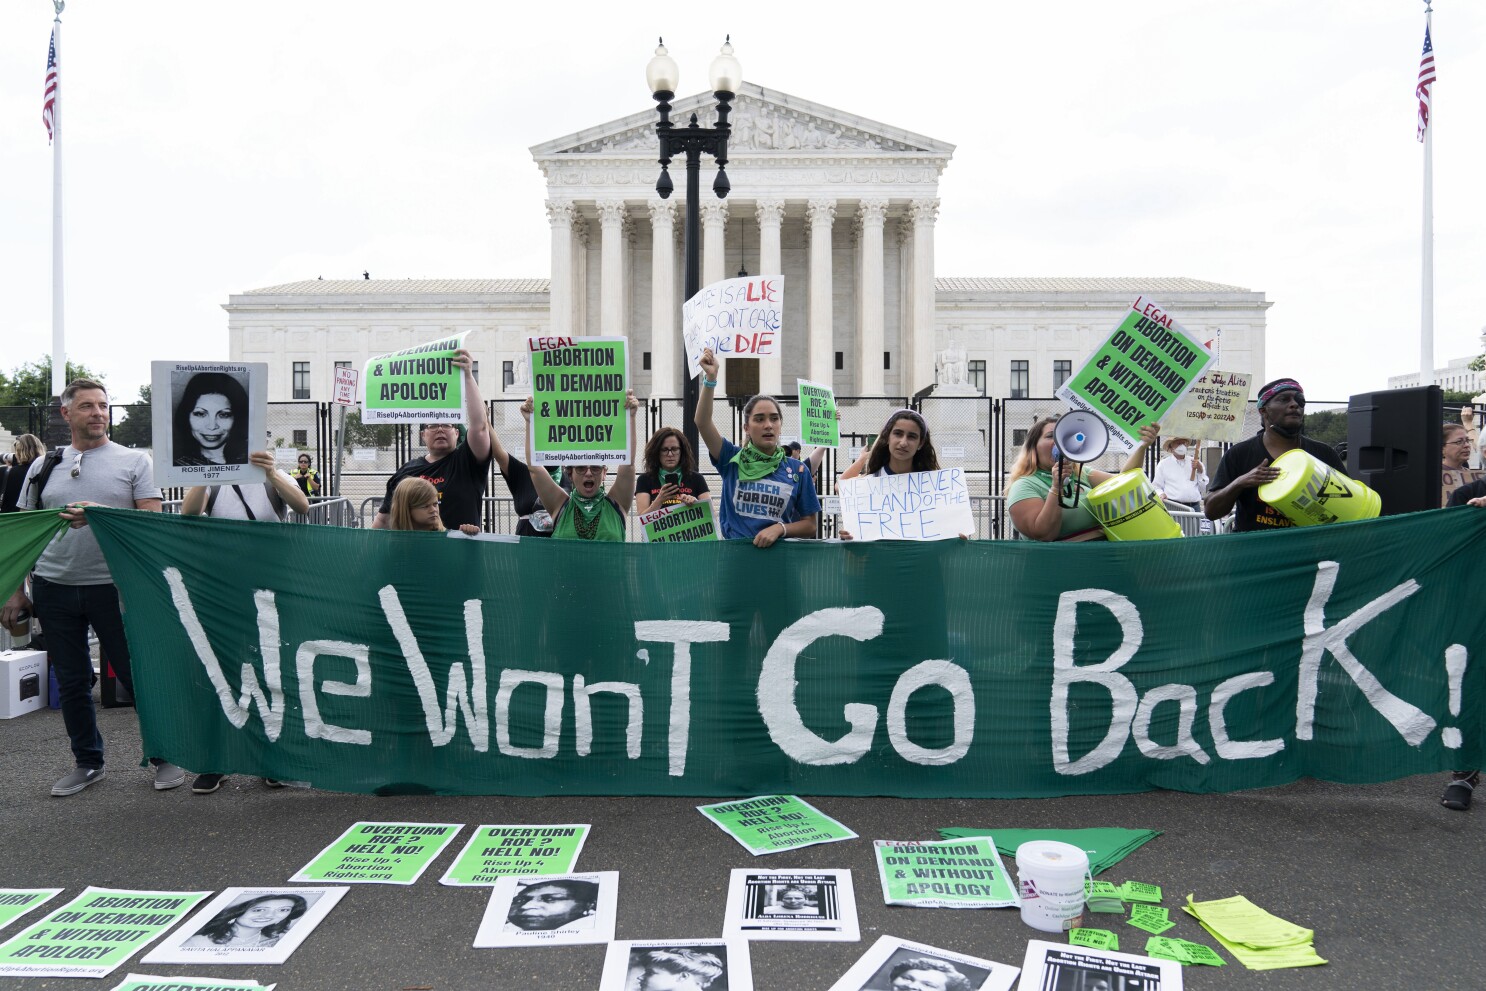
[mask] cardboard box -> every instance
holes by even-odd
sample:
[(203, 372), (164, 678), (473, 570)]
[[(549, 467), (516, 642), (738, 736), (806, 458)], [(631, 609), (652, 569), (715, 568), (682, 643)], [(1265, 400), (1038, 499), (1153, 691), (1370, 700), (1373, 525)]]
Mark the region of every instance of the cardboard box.
[(0, 719), (9, 719), (44, 708), (47, 703), (48, 686), (47, 679), (47, 656), (45, 652), (29, 650), (7, 650), (0, 653)]

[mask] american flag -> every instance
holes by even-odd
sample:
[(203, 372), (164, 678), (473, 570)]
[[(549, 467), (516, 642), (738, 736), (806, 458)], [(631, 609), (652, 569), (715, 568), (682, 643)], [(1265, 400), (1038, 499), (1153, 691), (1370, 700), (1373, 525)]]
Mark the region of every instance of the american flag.
[(1419, 102), (1417, 136), (1419, 141), (1423, 143), (1429, 123), (1430, 109), (1430, 88), (1436, 79), (1434, 58), (1429, 28), (1427, 25), (1416, 91)]
[(48, 134), (49, 144), (53, 138), (54, 124), (54, 115), (59, 83), (59, 73), (56, 52), (56, 27), (54, 26), (50, 41), (44, 88), (44, 98), (42, 118)]

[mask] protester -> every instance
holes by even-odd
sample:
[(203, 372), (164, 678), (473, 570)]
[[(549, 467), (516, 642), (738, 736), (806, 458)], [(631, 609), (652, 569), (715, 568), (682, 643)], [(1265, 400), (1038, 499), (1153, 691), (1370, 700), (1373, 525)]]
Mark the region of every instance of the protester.
[(551, 931), (586, 927), (582, 922), (592, 916), (596, 909), (599, 887), (596, 882), (575, 879), (536, 882), (523, 888), (511, 901), (505, 931)]
[[(393, 493), (387, 529), (406, 531), (444, 532), (446, 528), (442, 519), (439, 494), (434, 484), (423, 478), (409, 477), (400, 481)], [(458, 529), (467, 535), (473, 535), (481, 532), (480, 528), (472, 524), (459, 524)]]
[(289, 473), (289, 477), (293, 480), (306, 497), (314, 497), (322, 494), (323, 488), (317, 471), (311, 465), (311, 456), (307, 453), (301, 452), (297, 459), (297, 467)]
[(1152, 482), (1159, 496), (1172, 508), (1171, 503), (1179, 504), (1178, 508), (1200, 511), (1204, 491), (1209, 483), (1205, 469), (1197, 455), (1197, 446), (1195, 440), (1182, 437), (1171, 437), (1163, 442), (1162, 449), (1168, 453), (1157, 463)]
[(28, 433), (17, 436), (13, 441), (12, 454), (3, 471), (3, 482), (0, 482), (0, 512), (13, 512), (17, 510), (23, 482), (32, 462), (44, 455), (45, 449), (40, 439), (34, 435)]
[(219, 946), (264, 948), (276, 945), (298, 919), (306, 913), (309, 904), (302, 896), (284, 893), (258, 896), (225, 908), (216, 915), (200, 930), (182, 943), (182, 948), (198, 948)]
[(872, 446), (863, 449), (862, 454), (841, 474), (841, 481), (862, 475), (880, 476), (939, 470), (940, 466), (927, 423), (917, 411), (904, 408), (892, 412)]
[(786, 457), (779, 445), (783, 419), (779, 402), (766, 395), (753, 396), (744, 406), (746, 444), (741, 448), (722, 437), (712, 420), (712, 404), (720, 365), (710, 349), (704, 349), (701, 359), (703, 378), (694, 420), (721, 479), (721, 493), (719, 529), (723, 539), (751, 539), (756, 547), (767, 548), (783, 537), (814, 538), (820, 506), (810, 471), (802, 462)]
[(889, 973), (889, 991), (972, 991), (973, 985), (967, 976), (949, 962), (937, 958), (915, 957), (904, 960), (893, 967)]
[[(1115, 476), (1111, 473), (1087, 468), (1083, 464), (1054, 459), (1054, 433), (1059, 416), (1048, 416), (1037, 420), (1029, 430), (1011, 471), (1005, 493), (1005, 501), (1014, 529), (1025, 538), (1040, 541), (1075, 542), (1106, 539), (1087, 502), (1087, 490)], [(1141, 428), (1140, 443), (1130, 454), (1121, 471), (1131, 471), (1140, 466), (1144, 448), (1155, 441), (1160, 427), (1149, 425)], [(1069, 465), (1070, 477), (1064, 478), (1064, 465)]]
[[(1480, 769), (1453, 771), (1441, 799), (1441, 804), (1450, 810), (1467, 811), (1471, 805), (1474, 787), (1480, 782)], [(1468, 506), (1486, 509), (1486, 478), (1481, 478), (1455, 489), (1448, 501), (1448, 507)]]
[(689, 949), (652, 949), (643, 954), (643, 972), (638, 983), (638, 991), (705, 991), (725, 971), (722, 962), (715, 954)]
[(639, 513), (666, 506), (691, 504), (710, 497), (706, 480), (696, 469), (696, 462), (690, 445), (681, 431), (673, 427), (662, 427), (655, 432), (646, 444), (643, 455), (644, 471), (636, 481), (635, 502)]
[[(153, 482), (151, 455), (115, 444), (108, 439), (109, 405), (105, 387), (99, 382), (80, 378), (67, 385), (60, 398), (60, 412), (70, 431), (71, 443), (60, 454), (32, 460), (19, 502), (21, 509), (57, 509), (70, 526), (40, 555), (35, 567), (30, 598), (19, 588), (0, 611), (0, 625), (13, 626), (27, 611), (33, 611), (46, 632), (51, 664), (58, 681), (63, 719), (77, 768), (54, 783), (51, 794), (61, 797), (75, 794), (104, 778), (104, 753), (92, 696), (94, 674), (89, 648), (89, 626), (97, 635), (102, 655), (132, 696), (134, 689), (128, 642), (124, 631), (117, 590), (96, 539), (87, 526), (86, 507), (109, 506), (160, 512), (162, 492)], [(185, 770), (153, 757), (156, 790), (174, 789), (184, 782)]]
[(1259, 487), (1279, 477), (1279, 471), (1272, 466), (1272, 460), (1289, 451), (1300, 448), (1340, 473), (1345, 473), (1345, 466), (1332, 448), (1302, 435), (1306, 402), (1302, 386), (1292, 378), (1281, 378), (1265, 384), (1259, 391), (1257, 401), (1262, 427), (1256, 436), (1233, 445), (1224, 455), (1213, 477), (1203, 509), (1208, 519), (1217, 521), (1234, 511), (1234, 531), (1243, 532), (1290, 527), (1294, 525), (1286, 516), (1260, 499), (1257, 493)]
[(422, 425), (420, 438), (425, 447), (425, 455), (411, 460), (396, 471), (388, 481), (384, 497), (372, 524), (375, 529), (387, 529), (393, 492), (402, 479), (416, 477), (429, 481), (439, 493), (439, 513), (445, 528), (469, 524), (479, 527), (482, 519), (481, 508), (489, 474), (493, 442), (485, 405), (472, 371), (472, 358), (466, 348), (456, 350), (453, 363), (463, 371), (464, 412), (469, 431), (464, 441), (460, 441), (454, 424), (429, 422)]
[(248, 403), (245, 389), (235, 377), (221, 372), (197, 373), (189, 379), (173, 413), (173, 462), (175, 466), (216, 465), (242, 465), (248, 461)]
[[(613, 492), (606, 490), (607, 465), (576, 465), (567, 469), (572, 485), (571, 492), (564, 490), (544, 468), (529, 464), (529, 475), (543, 505), (554, 521), (552, 532), (553, 538), (623, 542), (626, 538), (626, 523), (635, 487), (635, 452), (637, 437), (636, 415), (640, 404), (630, 389), (626, 397), (626, 407), (629, 416), (630, 462), (617, 468)], [(533, 412), (533, 400), (529, 397), (521, 406), (522, 415), (529, 422)], [(532, 461), (531, 430), (526, 429), (527, 461)]]

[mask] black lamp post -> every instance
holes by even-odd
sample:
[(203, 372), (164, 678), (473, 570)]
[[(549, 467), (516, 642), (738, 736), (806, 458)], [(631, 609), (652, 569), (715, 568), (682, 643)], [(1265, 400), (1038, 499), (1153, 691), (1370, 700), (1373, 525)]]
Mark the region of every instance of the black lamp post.
[[(725, 170), (727, 159), (727, 141), (731, 130), (728, 118), (731, 103), (741, 82), (741, 67), (733, 52), (729, 37), (708, 71), (717, 104), (717, 125), (710, 128), (699, 127), (696, 114), (692, 114), (688, 126), (676, 129), (670, 121), (671, 102), (679, 83), (679, 69), (661, 42), (647, 68), (647, 82), (657, 103), (660, 176), (655, 189), (662, 199), (669, 198), (674, 188), (668, 169), (673, 158), (684, 153), (686, 164), (686, 192), (684, 230), (684, 299), (689, 300), (700, 291), (699, 178), (702, 153), (708, 153), (716, 159), (718, 171), (712, 187), (719, 199), (727, 197), (730, 186)], [(694, 452), (698, 451), (697, 429), (694, 421), (699, 392), (699, 379), (689, 375), (685, 379), (683, 395), (684, 433)]]

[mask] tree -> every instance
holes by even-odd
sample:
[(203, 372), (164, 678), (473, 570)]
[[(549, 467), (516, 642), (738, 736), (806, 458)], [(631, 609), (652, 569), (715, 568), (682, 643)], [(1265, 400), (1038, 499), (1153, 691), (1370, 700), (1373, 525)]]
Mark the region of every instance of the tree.
[[(123, 419), (119, 420), (116, 411), (115, 422), (111, 432), (111, 438), (115, 443), (132, 448), (148, 448), (152, 446), (153, 440), (152, 430), (151, 385), (146, 384), (140, 387), (136, 403), (122, 408), (125, 412)], [(120, 407), (116, 406), (114, 410), (119, 411)]]
[(1347, 410), (1341, 409), (1314, 412), (1306, 415), (1304, 427), (1305, 433), (1309, 438), (1331, 446), (1347, 440)]
[(351, 409), (346, 412), (344, 428), (347, 448), (357, 447), (392, 448), (394, 441), (396, 426), (391, 424), (366, 424), (362, 422), (360, 409)]
[[(47, 405), (51, 397), (51, 358), (48, 354), (38, 361), (18, 366), (8, 375), (0, 371), (0, 424), (13, 433), (24, 433), (33, 428), (33, 410)], [(66, 380), (70, 382), (77, 378), (89, 378), (103, 382), (103, 377), (81, 365), (69, 361), (66, 366)]]

